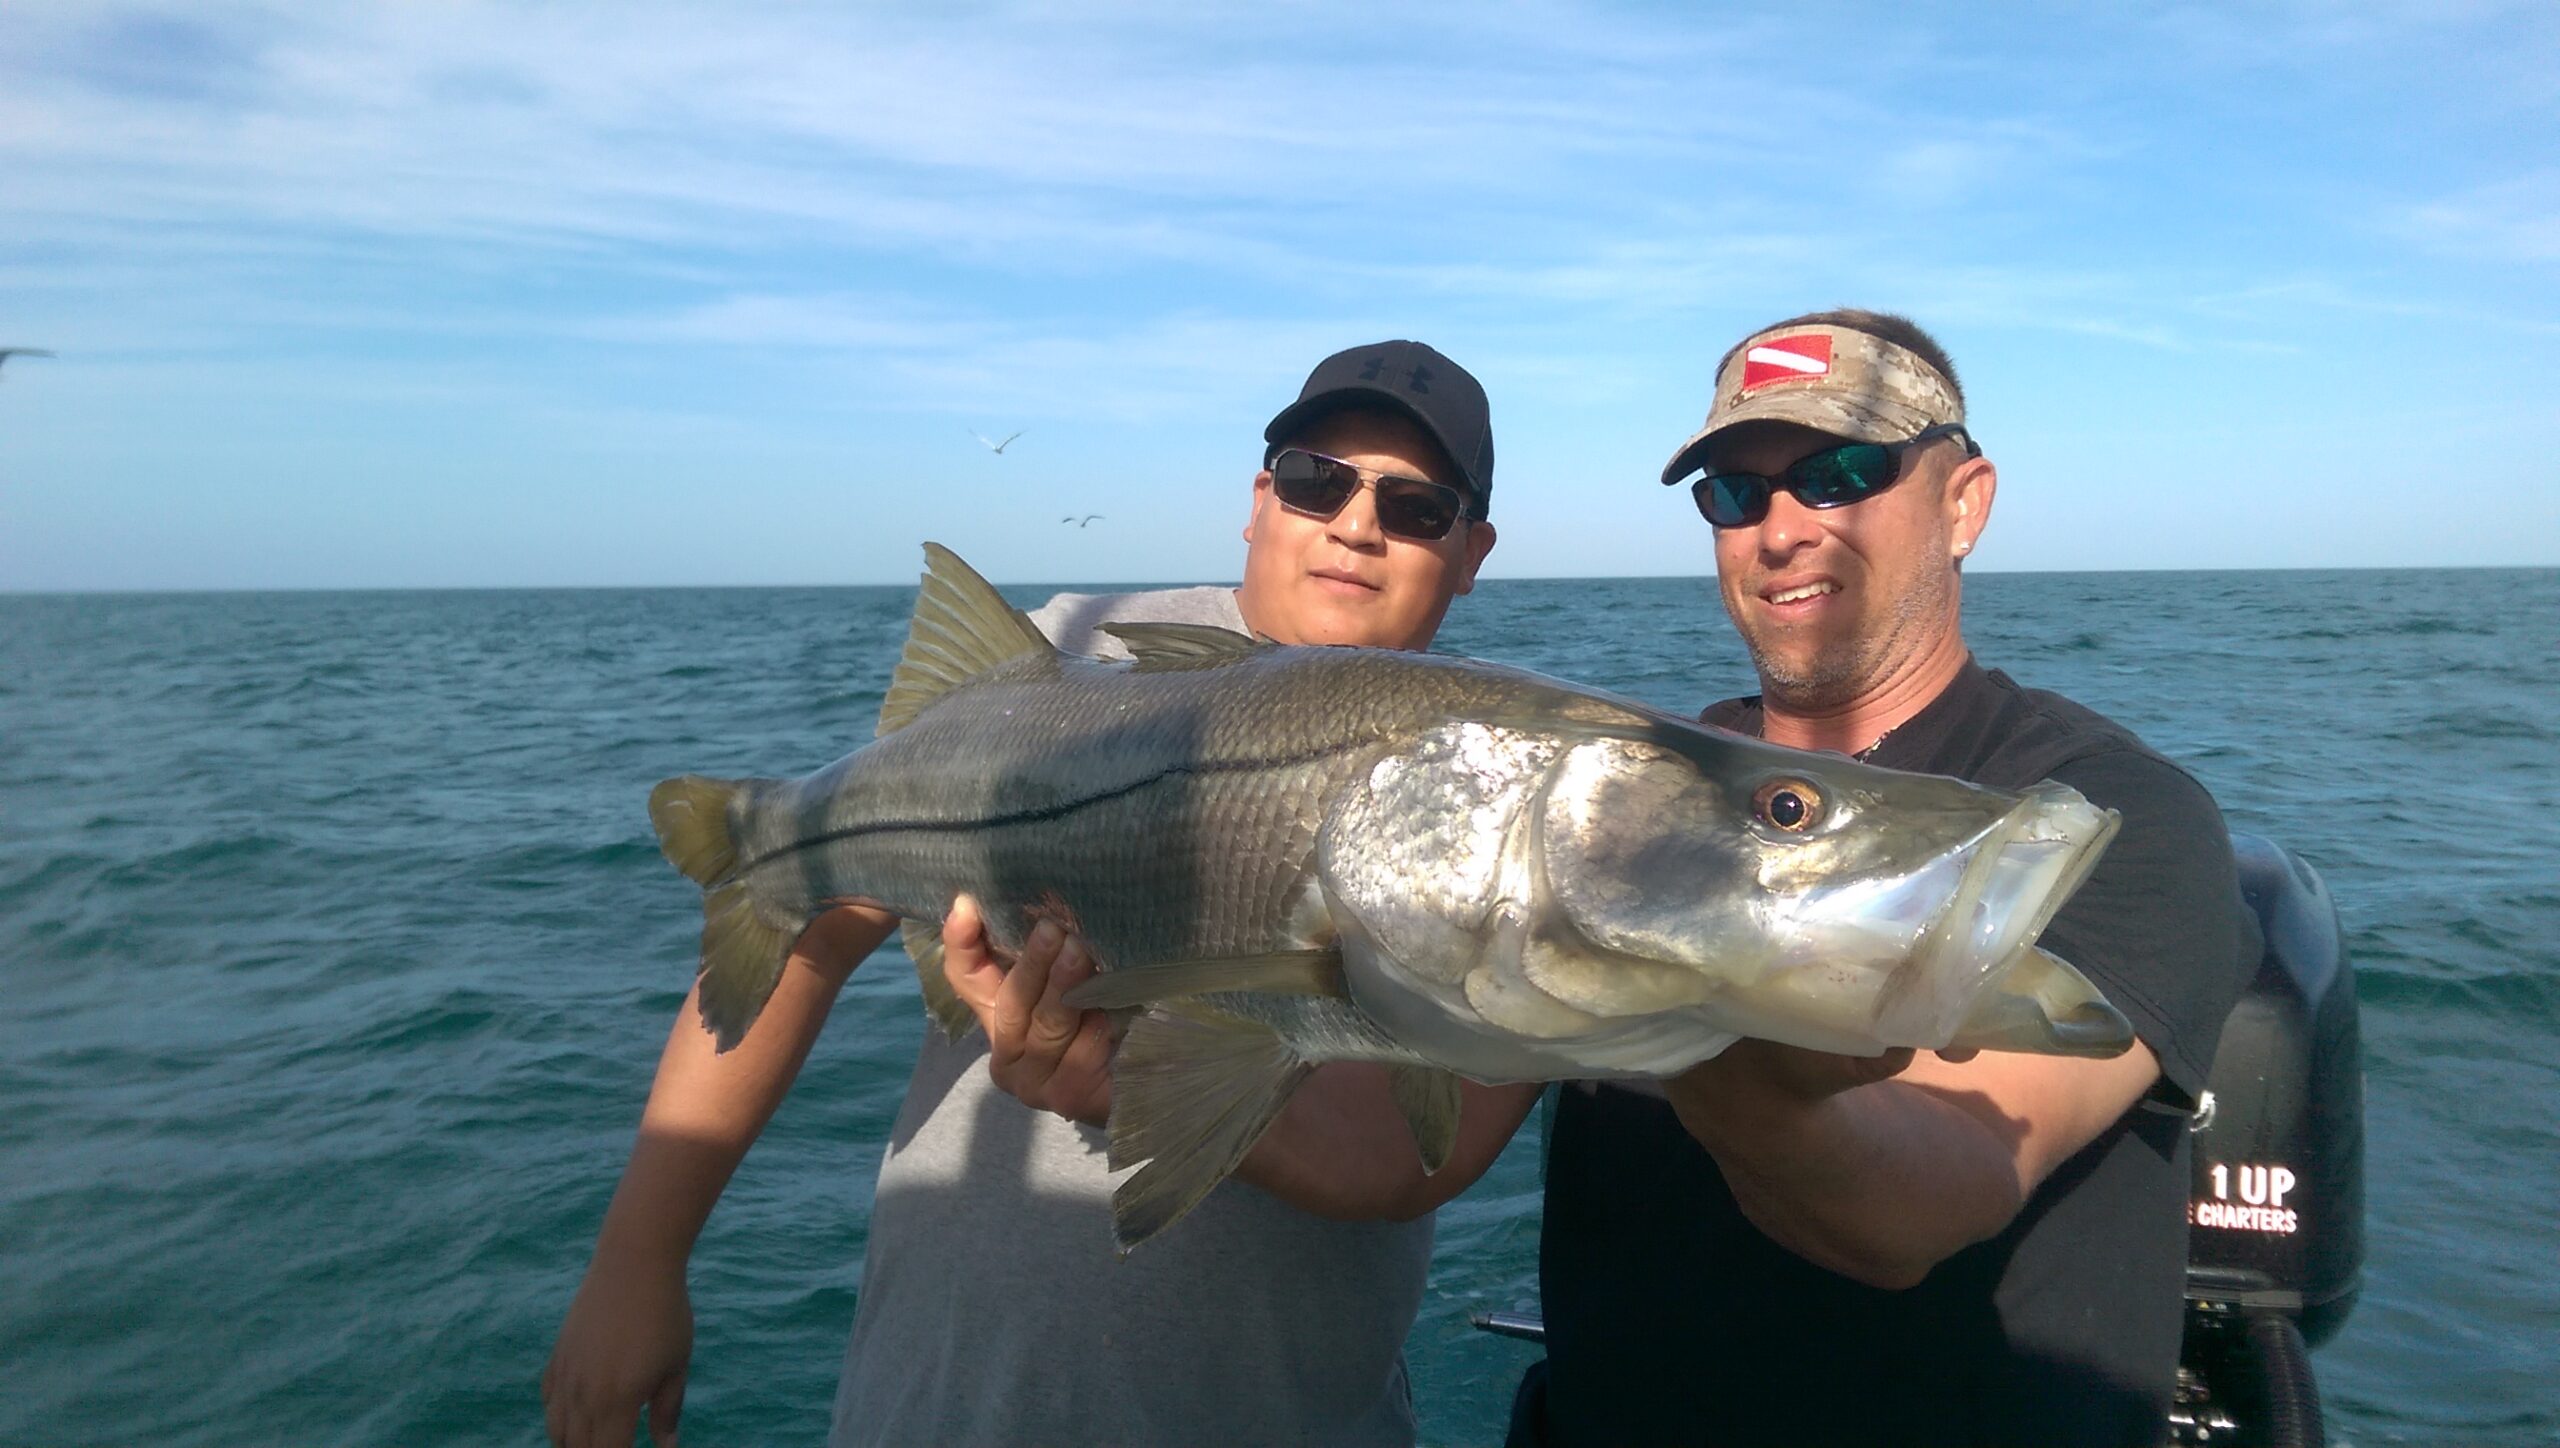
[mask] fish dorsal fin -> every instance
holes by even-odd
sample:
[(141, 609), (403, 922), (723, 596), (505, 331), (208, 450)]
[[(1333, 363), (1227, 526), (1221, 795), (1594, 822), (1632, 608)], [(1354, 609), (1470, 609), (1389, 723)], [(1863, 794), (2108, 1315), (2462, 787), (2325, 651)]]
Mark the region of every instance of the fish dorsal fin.
[(1208, 667), (1251, 652), (1263, 646), (1254, 637), (1215, 625), (1165, 622), (1123, 622), (1101, 624), (1101, 631), (1121, 641), (1130, 650), (1141, 672)]
[(927, 560), (908, 640), (883, 702), (877, 733), (883, 736), (905, 726), (934, 701), (963, 682), (1004, 663), (1033, 654), (1056, 658), (1056, 651), (1026, 615), (1009, 605), (986, 581), (948, 548), (929, 542), (924, 544)]

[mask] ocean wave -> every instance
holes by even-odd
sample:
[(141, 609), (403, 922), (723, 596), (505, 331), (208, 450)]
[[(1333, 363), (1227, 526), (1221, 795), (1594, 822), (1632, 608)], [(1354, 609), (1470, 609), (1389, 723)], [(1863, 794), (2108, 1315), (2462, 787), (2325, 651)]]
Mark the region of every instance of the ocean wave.
[(15, 880), (0, 878), (0, 904), (12, 905), (44, 899), (57, 899), (115, 866), (114, 856), (79, 852), (61, 852), (38, 857), (29, 872)]
[(2560, 983), (2547, 962), (2534, 967), (2462, 972), (2432, 966), (2414, 969), (2360, 962), (2356, 971), (2358, 1000), (2367, 1010), (2434, 1014), (2450, 1012), (2532, 1024), (2536, 1031), (2560, 1028)]
[(507, 1001), (487, 993), (463, 990), (446, 993), (428, 1001), (380, 1017), (314, 1047), (316, 1055), (363, 1058), (448, 1044), (488, 1034), (508, 1017)]
[(2447, 616), (2421, 616), (2419, 617), (2381, 620), (2361, 630), (2361, 636), (2369, 638), (2392, 637), (2432, 637), (2456, 635), (2488, 637), (2495, 636), (2499, 630), (2490, 625)]
[(2443, 712), (2429, 716), (2418, 724), (2386, 734), (2382, 738), (2396, 743), (2423, 740), (2518, 741), (2540, 743), (2560, 738), (2550, 727), (2520, 713), (2498, 708), (2463, 712)]
[(184, 880), (206, 885), (252, 877), (269, 884), (273, 878), (255, 867), (298, 849), (295, 841), (279, 835), (255, 830), (208, 837), (113, 864), (99, 882), (112, 887), (139, 887)]
[(521, 844), (491, 855), (475, 873), (477, 882), (500, 889), (587, 888), (599, 871), (619, 873), (663, 860), (655, 839), (637, 834), (605, 842), (546, 841)]

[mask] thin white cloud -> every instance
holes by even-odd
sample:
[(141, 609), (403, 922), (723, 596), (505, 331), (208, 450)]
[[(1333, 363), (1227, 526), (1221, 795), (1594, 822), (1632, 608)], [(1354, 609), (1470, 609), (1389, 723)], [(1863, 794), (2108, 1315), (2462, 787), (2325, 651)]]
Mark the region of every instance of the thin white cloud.
[[(1093, 23), (1030, 7), (987, 11), (975, 26), (867, 11), (819, 14), (631, 6), (607, 12), (456, 7), (227, 12), (189, 20), (180, 49), (222, 57), (220, 83), (189, 89), (99, 59), (150, 28), (127, 13), (43, 10), (25, 63), (0, 98), (0, 159), (17, 178), (9, 208), (37, 237), (79, 227), (332, 228), (376, 238), (550, 246), (863, 245), (1104, 263), (1137, 254), (1252, 273), (1344, 258), (1363, 224), (1458, 239), (1469, 211), (1536, 207), (1569, 190), (1608, 210), (1636, 210), (1704, 184), (1783, 201), (1811, 182), (1907, 197), (1913, 190), (2012, 184), (2073, 147), (2048, 126), (1889, 114), (1851, 88), (1750, 63), (1722, 30), (1546, 8), (1527, 12), (1464, 67), (1408, 45), (1330, 49), (1319, 63), (1294, 42), (1316, 19), (1298, 10), (1259, 19), (1142, 10)], [(1850, 160), (1889, 124), (1907, 158), (1879, 166)]]
[(2371, 283), (2359, 286), (2326, 276), (2300, 275), (2276, 278), (2229, 291), (2200, 294), (2187, 303), (2197, 314), (2219, 320), (2255, 323), (2280, 322), (2307, 312), (2408, 320), (2545, 336), (2560, 336), (2560, 319), (2531, 315), (2510, 309), (2450, 304), (2429, 297), (2381, 292)]
[(2537, 263), (2560, 262), (2560, 169), (2543, 169), (2419, 205), (2405, 217), (2404, 229), (2421, 243), (2453, 255), (2486, 260)]
[[(1405, 44), (1434, 24), (1320, 17), (1354, 32), (1316, 58), (1300, 43), (1315, 11), (1212, 16), (1158, 6), (1069, 19), (1037, 7), (996, 8), (971, 21), (887, 13), (729, 12), (647, 4), (602, 11), (461, 7), (185, 11), (39, 9), (18, 84), (0, 84), (0, 162), (16, 181), (0, 210), (23, 245), (49, 254), (177, 266), (246, 326), (383, 307), (303, 298), (290, 273), (316, 255), (319, 276), (399, 269), (487, 286), (512, 273), (694, 274), (710, 297), (665, 335), (798, 346), (896, 343), (841, 307), (842, 283), (918, 265), (1035, 278), (1082, 325), (1075, 280), (1157, 263), (1201, 279), (1183, 306), (1238, 284), (1357, 309), (1414, 287), (1453, 305), (1682, 308), (1715, 305), (1841, 270), (1871, 246), (1867, 228), (1808, 225), (1808, 206), (1909, 215), (2029, 187), (2109, 153), (2046, 116), (1934, 116), (1864, 93), (1875, 79), (1944, 63), (1930, 44), (1881, 46), (1858, 88), (1760, 63), (1777, 36), (1767, 25), (1705, 26), (1551, 5), (1506, 12), (1442, 53)], [(613, 327), (564, 299), (543, 310), (574, 336)], [(422, 329), (454, 329), (450, 298), (416, 296)], [(776, 269), (813, 262), (815, 286), (774, 288)], [(55, 261), (63, 288), (96, 265)]]
[(597, 321), (579, 330), (607, 342), (866, 352), (948, 346), (960, 341), (981, 342), (992, 329), (981, 319), (957, 317), (895, 298), (874, 298), (845, 294), (738, 294), (658, 315)]
[(1338, 174), (1402, 173), (1421, 194), (1453, 186), (1522, 187), (1581, 153), (1694, 143), (1641, 107), (1615, 107), (1526, 73), (1511, 87), (1392, 61), (1312, 69), (1239, 55), (1201, 66), (1206, 43), (1129, 45), (1123, 27), (1073, 27), (1035, 10), (993, 15), (981, 32), (864, 14), (722, 15), (656, 6), (589, 12), (455, 7), (339, 11), (334, 24), (234, 21), (198, 48), (238, 52), (235, 81), (210, 94), (134, 85), (126, 72), (81, 64), (115, 39), (112, 12), (91, 31), (61, 19), (0, 108), (0, 151), (22, 171), (21, 209), (151, 222), (272, 222), (428, 233), (609, 236), (646, 242), (702, 241), (741, 219), (904, 241), (1041, 242), (1081, 230), (1103, 248), (1144, 238), (1094, 213), (1104, 200), (1177, 195), (1189, 206), (1318, 198)]

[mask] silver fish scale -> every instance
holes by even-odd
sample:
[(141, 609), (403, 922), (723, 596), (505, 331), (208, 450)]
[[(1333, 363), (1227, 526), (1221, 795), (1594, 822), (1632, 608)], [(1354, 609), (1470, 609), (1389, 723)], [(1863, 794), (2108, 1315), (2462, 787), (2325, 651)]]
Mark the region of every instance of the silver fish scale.
[(779, 919), (800, 920), (827, 899), (864, 896), (914, 918), (938, 919), (962, 891), (987, 902), (990, 931), (1006, 947), (1018, 946), (1031, 908), (1064, 905), (1106, 966), (1232, 957), (1303, 944), (1291, 920), (1308, 880), (1318, 827), (1331, 797), (1378, 758), (1451, 719), (1519, 711), (1619, 724), (1635, 713), (1522, 672), (1467, 661), (1362, 649), (1270, 647), (1188, 667), (1149, 671), (1079, 659), (1034, 659), (992, 670), (931, 704), (913, 723), (830, 767), (747, 802), (736, 826), (754, 891)]

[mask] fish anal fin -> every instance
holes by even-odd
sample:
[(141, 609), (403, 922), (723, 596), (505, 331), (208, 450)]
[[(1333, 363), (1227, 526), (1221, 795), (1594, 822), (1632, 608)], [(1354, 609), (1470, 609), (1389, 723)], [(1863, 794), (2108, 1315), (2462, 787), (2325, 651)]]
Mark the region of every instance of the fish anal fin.
[(1167, 622), (1119, 622), (1100, 625), (1100, 631), (1120, 640), (1131, 651), (1138, 672), (1159, 672), (1216, 666), (1266, 646), (1254, 637), (1215, 625)]
[(758, 908), (745, 882), (730, 882), (705, 890), (705, 915), (697, 990), (699, 1012), (704, 1025), (715, 1035), (720, 1053), (734, 1048), (753, 1024), (775, 988), (802, 927), (777, 926)]
[(941, 927), (937, 922), (906, 920), (900, 923), (901, 944), (915, 966), (927, 1017), (941, 1029), (947, 1039), (956, 1041), (978, 1022), (974, 1011), (955, 994), (944, 972)]
[(1142, 1161), (1147, 1164), (1114, 1188), (1113, 1229), (1118, 1248), (1125, 1253), (1175, 1223), (1234, 1170), (1313, 1068), (1269, 1028), (1214, 1010), (1174, 1005), (1151, 1010), (1133, 1022), (1115, 1060), (1109, 1160), (1114, 1171)]
[(877, 730), (883, 736), (905, 726), (933, 702), (962, 683), (1000, 665), (1028, 656), (1055, 659), (1057, 653), (1028, 617), (1010, 605), (984, 579), (947, 548), (930, 542), (924, 544), (927, 560), (909, 637), (884, 699)]
[(1080, 1009), (1119, 1009), (1209, 994), (1237, 992), (1348, 998), (1338, 950), (1282, 951), (1284, 952), (1106, 970), (1088, 979), (1062, 997), (1065, 1004)]
[(1447, 1164), (1453, 1152), (1462, 1102), (1460, 1077), (1448, 1071), (1417, 1065), (1392, 1065), (1388, 1067), (1392, 1098), (1411, 1130), (1426, 1174), (1436, 1173)]

